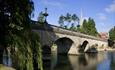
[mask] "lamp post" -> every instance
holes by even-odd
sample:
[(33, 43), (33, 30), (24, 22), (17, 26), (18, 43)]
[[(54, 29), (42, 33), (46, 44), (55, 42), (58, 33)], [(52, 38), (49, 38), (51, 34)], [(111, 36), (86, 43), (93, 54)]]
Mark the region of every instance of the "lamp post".
[(47, 19), (48, 13), (47, 12), (47, 8), (45, 8), (45, 12), (43, 14), (45, 18), (45, 21), (43, 22), (47, 23)]

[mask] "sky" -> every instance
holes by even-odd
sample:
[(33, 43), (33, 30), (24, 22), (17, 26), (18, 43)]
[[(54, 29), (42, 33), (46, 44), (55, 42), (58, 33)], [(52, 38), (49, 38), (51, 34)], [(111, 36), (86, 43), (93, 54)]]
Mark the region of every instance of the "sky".
[(61, 15), (66, 15), (66, 13), (75, 14), (73, 13), (77, 14), (78, 17), (80, 17), (81, 12), (81, 8), (82, 10), (83, 18), (86, 19), (88, 19), (90, 17), (94, 19), (96, 26), (98, 32), (107, 32), (112, 28), (115, 26), (115, 0), (33, 0), (34, 4), (34, 12), (33, 10), (34, 16), (32, 17), (32, 21), (33, 20), (37, 21), (39, 13), (42, 11), (44, 11), (45, 8), (48, 8), (47, 13), (48, 11), (49, 16), (47, 18), (48, 23), (50, 24), (59, 26), (58, 22), (60, 14)]

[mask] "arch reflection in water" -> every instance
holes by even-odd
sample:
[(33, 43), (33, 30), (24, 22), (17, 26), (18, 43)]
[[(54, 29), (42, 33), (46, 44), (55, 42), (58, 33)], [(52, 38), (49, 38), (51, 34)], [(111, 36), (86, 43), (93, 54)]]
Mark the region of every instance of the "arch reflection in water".
[(97, 70), (97, 66), (100, 62), (104, 60), (105, 56), (106, 55), (100, 54), (96, 54), (92, 53), (94, 54), (91, 53), (90, 54), (86, 54), (78, 56), (69, 56), (69, 57), (73, 70)]
[[(49, 48), (47, 47), (49, 46), (44, 46), (42, 47), (43, 53), (42, 51), (43, 55), (43, 60), (44, 66), (43, 64), (44, 70), (52, 70), (56, 67), (57, 70), (57, 67), (56, 66), (58, 66), (62, 63), (64, 62), (60, 62), (60, 60), (64, 61), (67, 60), (68, 62), (68, 58), (67, 55), (69, 51), (72, 46), (73, 42), (71, 39), (64, 37), (62, 38), (60, 38), (55, 41), (53, 45)], [(62, 55), (64, 56), (61, 56)]]
[(62, 37), (64, 38), (60, 38), (53, 43), (57, 46), (57, 53), (60, 54), (68, 54), (69, 51), (72, 46), (73, 42), (72, 40), (66, 37)]
[(109, 54), (105, 53), (100, 53), (94, 54), (95, 53), (91, 54), (84, 54), (79, 56), (69, 55), (64, 55), (62, 54), (55, 57), (56, 54), (53, 54), (52, 57), (51, 62), (50, 60), (48, 64), (45, 64), (46, 68), (45, 66), (44, 70), (103, 70), (100, 68), (98, 68), (101, 63), (105, 62), (106, 58), (107, 60), (107, 55)]
[[(51, 48), (52, 55), (51, 64), (51, 70), (57, 69), (59, 68), (55, 66), (58, 66), (60, 67), (64, 65), (62, 64), (64, 63), (69, 63), (68, 60), (68, 56), (67, 55), (69, 51), (72, 46), (73, 42), (71, 39), (64, 37), (62, 38), (58, 38), (60, 39), (56, 40)], [(63, 68), (69, 67), (67, 66)], [(67, 65), (69, 64), (65, 64)], [(61, 61), (60, 62), (60, 60), (61, 60)], [(56, 68), (55, 69), (55, 67), (56, 67)], [(60, 65), (61, 65), (61, 66), (60, 66)]]

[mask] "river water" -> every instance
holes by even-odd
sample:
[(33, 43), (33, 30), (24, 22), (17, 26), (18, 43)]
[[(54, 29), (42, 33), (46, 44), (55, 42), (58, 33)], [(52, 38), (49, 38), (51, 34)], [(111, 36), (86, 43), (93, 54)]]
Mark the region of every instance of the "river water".
[(52, 54), (51, 56), (51, 60), (47, 60), (43, 61), (43, 66), (44, 70), (115, 70), (115, 52), (111, 52), (103, 51), (105, 52), (91, 53), (86, 53), (78, 56), (72, 55), (60, 55)]

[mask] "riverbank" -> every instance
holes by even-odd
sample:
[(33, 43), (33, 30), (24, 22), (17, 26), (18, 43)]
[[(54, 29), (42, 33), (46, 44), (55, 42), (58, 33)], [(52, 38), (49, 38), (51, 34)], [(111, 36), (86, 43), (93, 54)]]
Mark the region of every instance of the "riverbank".
[(105, 50), (109, 51), (115, 51), (115, 48), (110, 48), (110, 47)]
[(98, 49), (98, 51), (115, 51), (115, 48), (107, 47), (108, 48)]
[(0, 65), (0, 70), (16, 70), (14, 68), (8, 67), (1, 64)]

